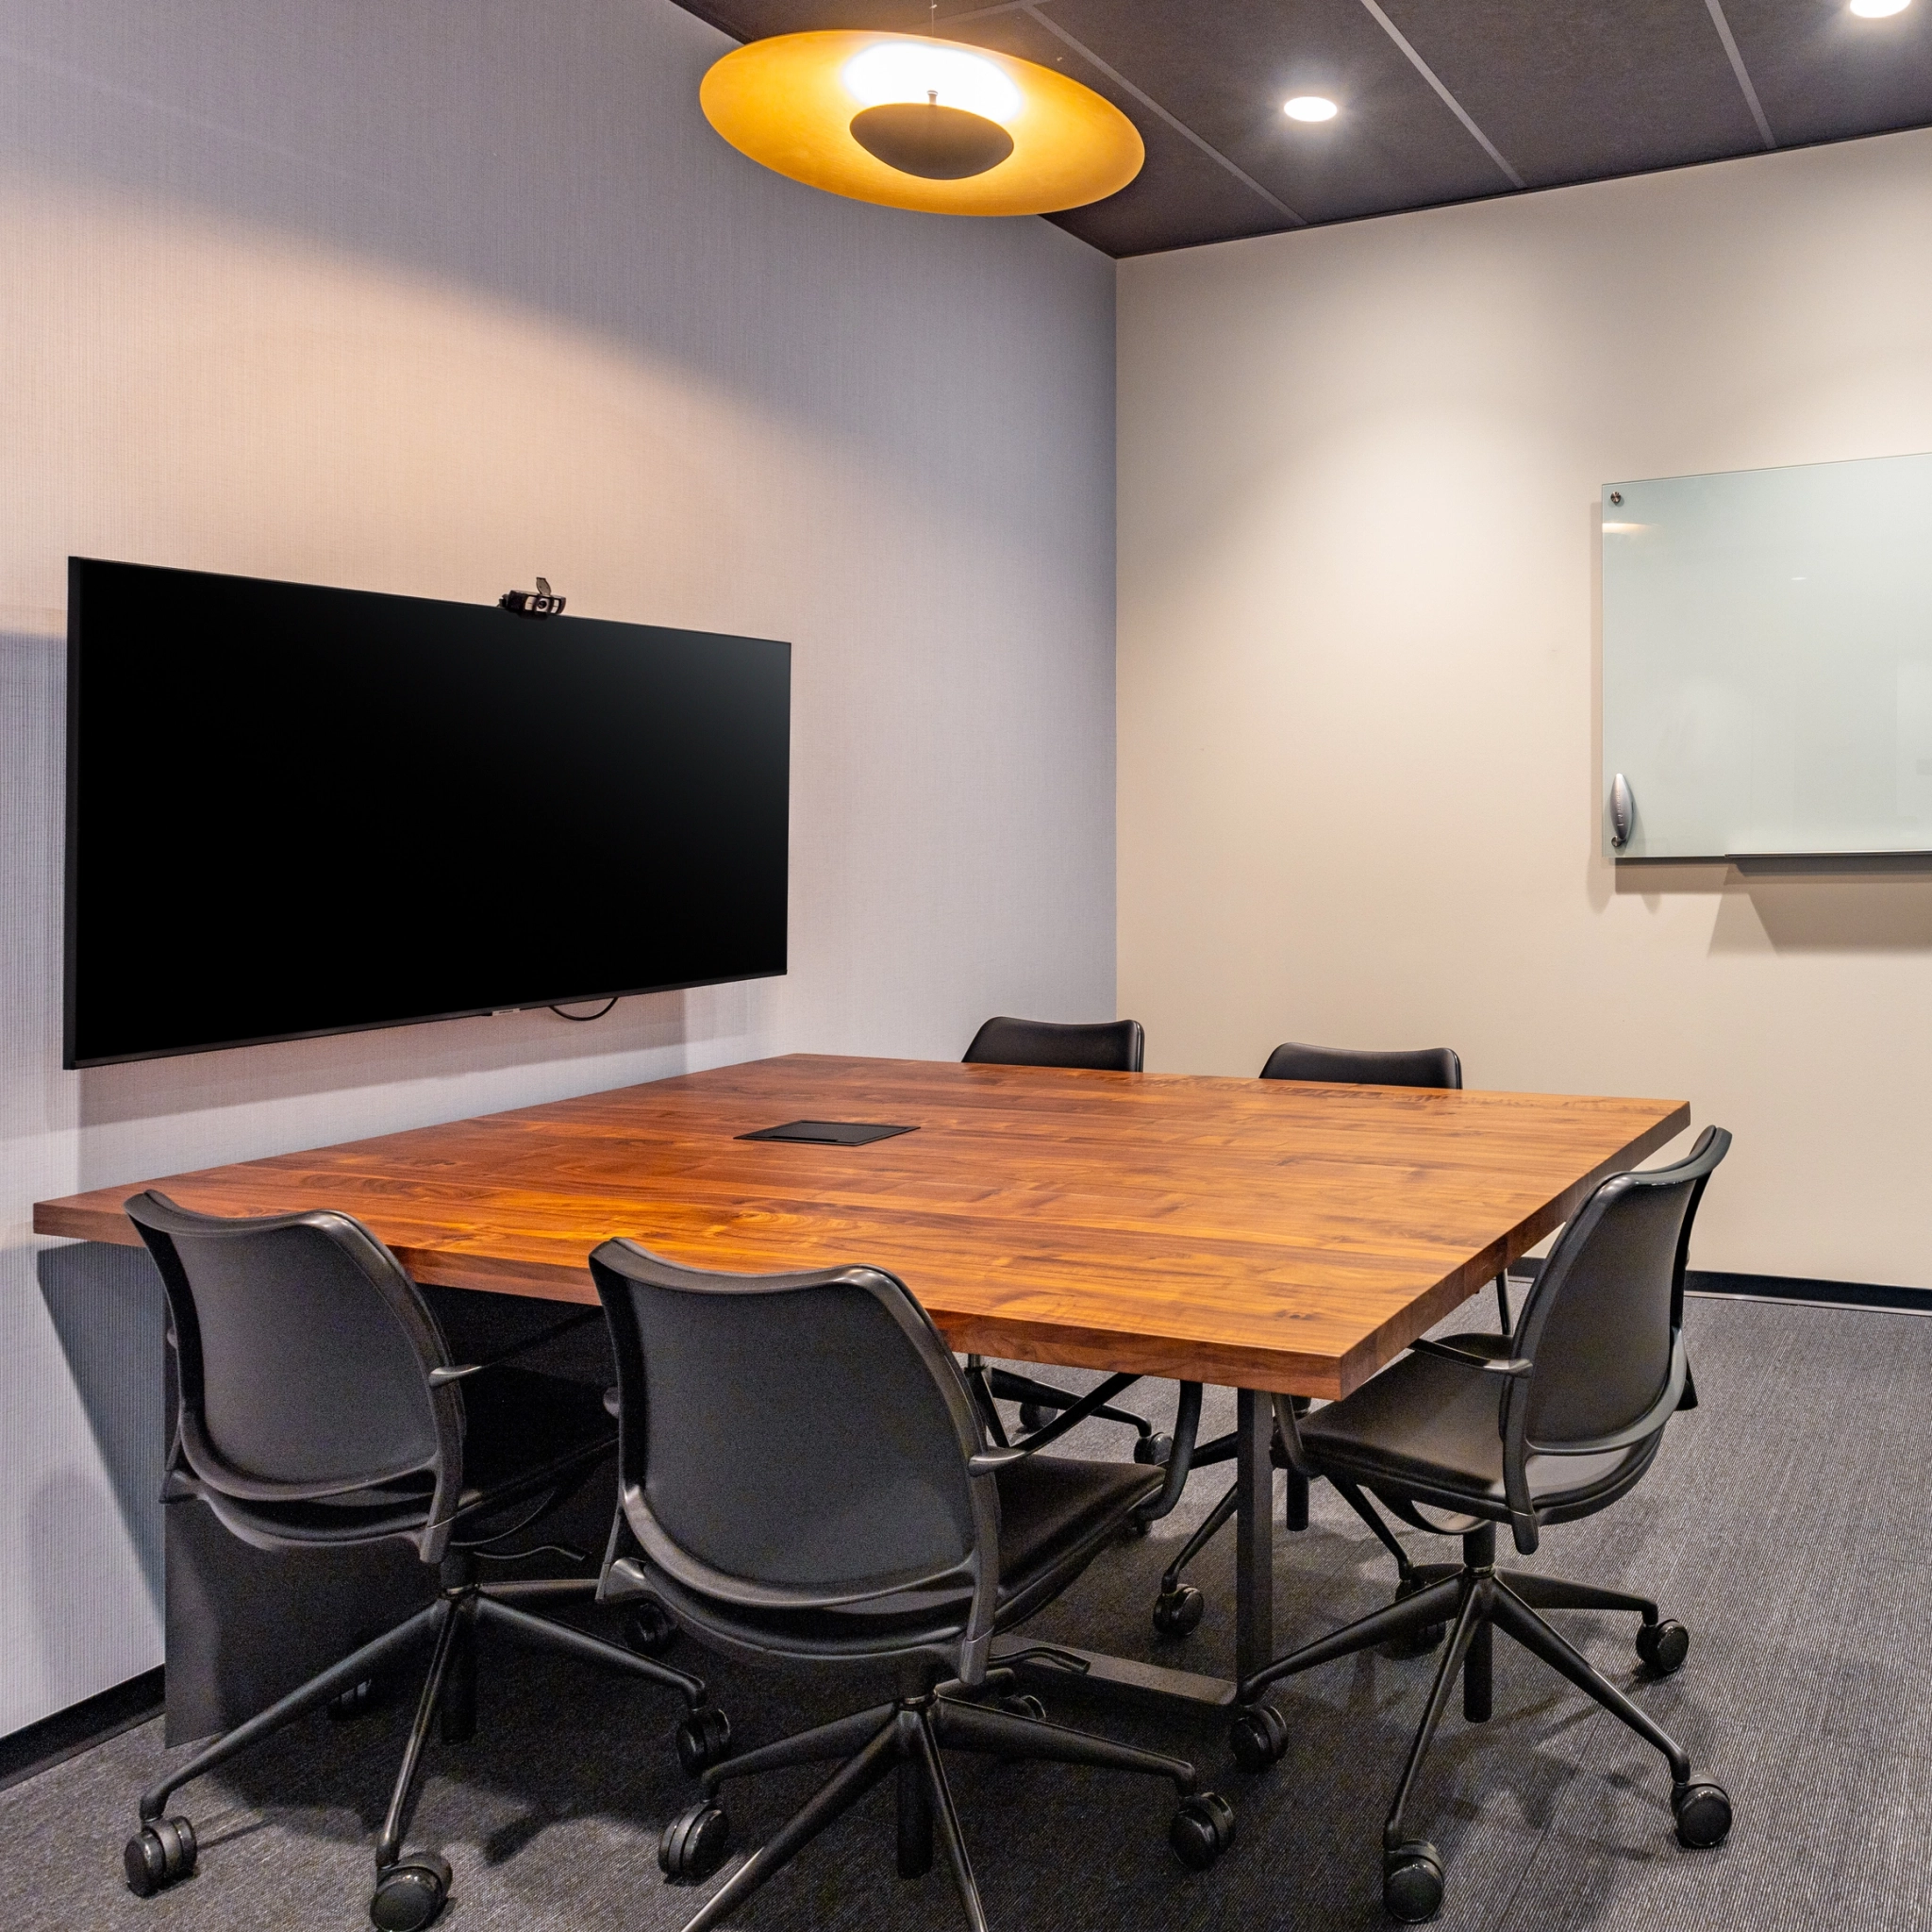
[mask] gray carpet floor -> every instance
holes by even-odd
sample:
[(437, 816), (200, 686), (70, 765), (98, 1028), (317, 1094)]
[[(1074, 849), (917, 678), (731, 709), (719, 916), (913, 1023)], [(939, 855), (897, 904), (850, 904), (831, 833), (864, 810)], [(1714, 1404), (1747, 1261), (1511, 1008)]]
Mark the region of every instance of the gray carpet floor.
[[(1692, 1631), (1688, 1664), (1663, 1683), (1639, 1678), (1627, 1618), (1558, 1616), (1567, 1632), (1731, 1790), (1738, 1823), (1725, 1847), (1688, 1854), (1674, 1842), (1663, 1760), (1504, 1638), (1497, 1641), (1496, 1717), (1470, 1727), (1452, 1706), (1411, 1816), (1447, 1857), (1443, 1927), (1533, 1932), (1772, 1928), (1859, 1932), (1923, 1923), (1924, 1823), (1932, 1812), (1932, 1683), (1927, 1671), (1927, 1420), (1932, 1417), (1932, 1318), (1715, 1300), (1690, 1304), (1691, 1356), (1704, 1406), (1676, 1419), (1647, 1481), (1604, 1516), (1551, 1531), (1532, 1567), (1652, 1593)], [(1117, 1932), (1141, 1927), (1379, 1927), (1379, 1824), (1434, 1666), (1370, 1655), (1307, 1674), (1274, 1693), (1294, 1732), (1287, 1758), (1260, 1777), (1235, 1771), (1220, 1727), (1123, 1715), (1068, 1698), (1053, 1714), (1191, 1757), (1238, 1809), (1239, 1842), (1209, 1874), (1189, 1874), (1166, 1849), (1167, 1787), (1113, 1774), (954, 1759), (954, 1789), (991, 1922), (1002, 1932)], [(372, 1841), (408, 1714), (400, 1705), (347, 1725), (309, 1720), (180, 1796), (204, 1847), (192, 1879), (147, 1903), (125, 1892), (118, 1869), (137, 1794), (162, 1758), (158, 1723), (137, 1728), (0, 1795), (0, 1924), (160, 1931), (252, 1924), (291, 1932), (365, 1926)], [(441, 1848), (455, 1868), (450, 1930), (607, 1926), (674, 1932), (710, 1889), (667, 1885), (655, 1865), (657, 1834), (691, 1795), (667, 1744), (675, 1710), (664, 1695), (485, 1642), (481, 1728), (470, 1744), (435, 1747), (411, 1842)], [(750, 1932), (953, 1927), (963, 1923), (942, 1869), (910, 1884), (894, 1877), (890, 1784), (808, 1849), (732, 1922)], [(1153, 1537), (1114, 1546), (1028, 1632), (1224, 1671), (1231, 1653), (1231, 1532), (1197, 1566), (1210, 1609), (1188, 1640), (1156, 1641), (1147, 1615), (1161, 1568), (1225, 1484), (1209, 1470)], [(1333, 1494), (1318, 1488), (1309, 1531), (1277, 1538), (1276, 1635), (1286, 1649), (1385, 1600), (1391, 1566)], [(707, 1660), (697, 1661), (747, 1744), (851, 1707), (836, 1692)], [(730, 1788), (736, 1842), (753, 1846), (813, 1789), (808, 1770)], [(1121, 1432), (1090, 1425), (1073, 1446), (1124, 1454)], [(1211, 1395), (1203, 1433), (1228, 1425), (1232, 1398)], [(1417, 1554), (1444, 1559), (1455, 1546), (1416, 1536)]]

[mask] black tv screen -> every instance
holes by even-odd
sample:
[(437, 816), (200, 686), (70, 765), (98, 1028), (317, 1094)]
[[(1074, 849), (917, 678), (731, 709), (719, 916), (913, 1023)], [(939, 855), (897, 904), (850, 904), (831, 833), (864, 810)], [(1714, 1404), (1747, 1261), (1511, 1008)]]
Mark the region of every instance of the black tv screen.
[(787, 952), (790, 646), (784, 642), (559, 616), (533, 621), (498, 608), (74, 558), (70, 560), (64, 1063), (68, 1068), (784, 974)]

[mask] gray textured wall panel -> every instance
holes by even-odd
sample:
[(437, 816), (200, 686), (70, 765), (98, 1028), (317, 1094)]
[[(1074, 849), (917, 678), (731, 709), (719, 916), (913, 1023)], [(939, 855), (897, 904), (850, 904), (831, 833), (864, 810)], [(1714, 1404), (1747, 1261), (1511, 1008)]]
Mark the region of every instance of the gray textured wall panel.
[[(958, 223), (841, 203), (761, 172), (714, 138), (696, 109), (698, 77), (727, 42), (663, 0), (594, 0), (566, 8), (462, 0), (413, 10), (368, 0), (0, 0), (0, 251), (23, 272), (0, 307), (0, 659), (5, 836), (0, 857), (0, 1733), (158, 1661), (150, 1529), (140, 1513), (153, 1303), (113, 1260), (61, 1260), (37, 1275), (32, 1199), (558, 1096), (787, 1049), (955, 1055), (993, 1009), (1094, 1018), (1113, 1013), (1112, 265), (1043, 222)], [(63, 561), (73, 552), (483, 602), (542, 570), (584, 614), (791, 638), (795, 646), (792, 969), (786, 980), (629, 1001), (592, 1027), (528, 1013), (66, 1074), (58, 1068)], [(514, 908), (418, 908), (402, 927), (409, 944), (460, 947), (470, 924)], [(156, 853), (158, 864), (220, 865), (219, 827), (204, 851)]]

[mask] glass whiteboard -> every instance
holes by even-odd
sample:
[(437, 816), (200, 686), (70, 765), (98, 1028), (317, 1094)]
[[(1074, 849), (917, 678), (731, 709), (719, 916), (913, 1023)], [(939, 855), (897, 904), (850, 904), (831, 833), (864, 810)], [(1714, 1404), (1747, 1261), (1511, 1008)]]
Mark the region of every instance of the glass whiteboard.
[[(1932, 454), (1607, 484), (1602, 496), (1603, 767), (1605, 849), (1617, 858), (1932, 852)], [(1617, 847), (1613, 786), (1621, 773), (1629, 790), (1628, 838)]]

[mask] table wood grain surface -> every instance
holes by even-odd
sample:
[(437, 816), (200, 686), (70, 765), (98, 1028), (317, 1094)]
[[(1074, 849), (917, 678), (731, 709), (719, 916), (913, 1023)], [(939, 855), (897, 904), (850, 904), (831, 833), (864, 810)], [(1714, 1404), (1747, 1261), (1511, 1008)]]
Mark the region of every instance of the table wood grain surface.
[[(333, 1207), (363, 1220), (423, 1282), (579, 1302), (594, 1300), (586, 1257), (599, 1240), (623, 1234), (686, 1264), (752, 1272), (871, 1262), (901, 1277), (959, 1350), (1328, 1397), (1349, 1391), (1565, 1220), (1600, 1177), (1645, 1158), (1690, 1124), (1689, 1106), (1674, 1100), (1366, 1087), (793, 1055), (321, 1149), (124, 1184), (35, 1206), (37, 1233), (129, 1244), (138, 1240), (121, 1204), (147, 1184), (198, 1210), (236, 1216)], [(799, 1118), (900, 1123), (918, 1131), (856, 1147), (737, 1140), (742, 1133)]]

